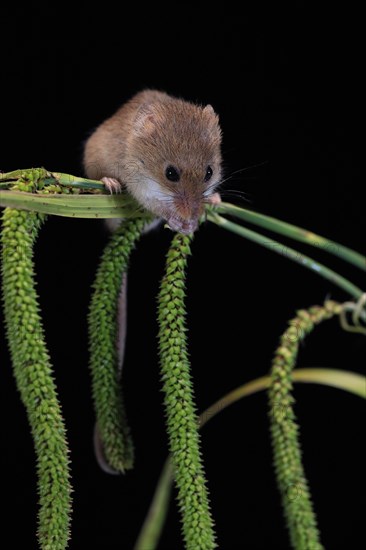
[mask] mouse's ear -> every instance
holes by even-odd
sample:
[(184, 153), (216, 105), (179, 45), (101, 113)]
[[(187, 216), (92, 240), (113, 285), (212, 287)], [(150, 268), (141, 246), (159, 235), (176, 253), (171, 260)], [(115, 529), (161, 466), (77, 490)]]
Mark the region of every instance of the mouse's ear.
[(216, 114), (211, 104), (209, 104), (205, 106), (203, 110), (205, 114), (212, 115), (216, 115)]
[(135, 130), (138, 135), (143, 135), (145, 136), (151, 134), (155, 128), (155, 114), (152, 105), (148, 103), (143, 103), (139, 108), (136, 115), (134, 127)]
[(206, 120), (215, 125), (219, 123), (219, 118), (217, 114), (214, 110), (212, 106), (213, 105), (207, 104), (203, 109), (203, 115), (206, 119)]

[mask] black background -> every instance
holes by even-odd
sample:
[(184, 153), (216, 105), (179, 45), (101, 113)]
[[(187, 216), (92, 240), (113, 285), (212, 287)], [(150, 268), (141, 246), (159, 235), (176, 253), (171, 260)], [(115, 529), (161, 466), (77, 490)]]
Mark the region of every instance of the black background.
[[(193, 5), (179, 5), (163, 13), (140, 11), (123, 15), (101, 5), (95, 11), (89, 6), (69, 14), (47, 13), (42, 8), (16, 9), (2, 20), (1, 104), (2, 170), (40, 166), (81, 176), (82, 145), (91, 130), (128, 98), (144, 87), (156, 88), (202, 103), (211, 103), (220, 116), (224, 137), (223, 149), (226, 176), (244, 168), (225, 184), (224, 198), (315, 231), (364, 253), (364, 208), (353, 164), (356, 74), (352, 27), (340, 19), (337, 25), (295, 2), (291, 8), (271, 12), (263, 5), (255, 12), (208, 12)], [(97, 468), (92, 449), (93, 416), (88, 368), (86, 317), (93, 275), (108, 234), (100, 222), (53, 217), (42, 231), (36, 250), (37, 278), (42, 310), (71, 449), (74, 502), (73, 533), (70, 548), (132, 548), (167, 452), (156, 350), (156, 297), (171, 234), (163, 228), (146, 236), (133, 254), (129, 285), (128, 340), (124, 382), (128, 411), (136, 446), (136, 468), (124, 477), (107, 476)], [(341, 301), (349, 298), (340, 289), (282, 257), (207, 223), (196, 236), (189, 268), (187, 304), (193, 377), (199, 411), (240, 384), (267, 373), (278, 338), (296, 309), (320, 303), (328, 296)], [(203, 430), (202, 443), (220, 548), (289, 548), (271, 463), (266, 396), (262, 393), (248, 398), (220, 414)], [(364, 502), (361, 444), (361, 399), (341, 391), (320, 386), (296, 386), (296, 412), (300, 422), (304, 458), (325, 548), (358, 548), (362, 541), (360, 498)], [(35, 461), (25, 413), (14, 384), (2, 330), (0, 402), (1, 412), (2, 540), (11, 540), (11, 547), (35, 548), (36, 496)], [(345, 334), (334, 320), (317, 329), (301, 349), (298, 366), (339, 368), (362, 372), (366, 344), (361, 335)], [(313, 254), (364, 289), (364, 274), (319, 250), (314, 252), (299, 244), (300, 250)], [(159, 549), (181, 548), (178, 514), (173, 503)]]

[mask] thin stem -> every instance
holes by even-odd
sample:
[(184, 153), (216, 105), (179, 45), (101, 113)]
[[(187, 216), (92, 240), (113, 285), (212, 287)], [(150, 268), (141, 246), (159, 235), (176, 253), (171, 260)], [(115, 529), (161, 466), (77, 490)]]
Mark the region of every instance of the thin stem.
[(157, 547), (165, 521), (171, 494), (171, 490), (173, 482), (173, 470), (171, 462), (168, 458), (164, 465), (157, 484), (154, 495), (147, 514), (134, 547), (134, 550), (153, 550)]
[(364, 292), (352, 283), (337, 273), (311, 258), (275, 240), (267, 238), (261, 234), (253, 231), (247, 228), (234, 223), (212, 212), (208, 212), (208, 219), (212, 222), (224, 228), (258, 244), (299, 264), (316, 273), (344, 290), (348, 294), (352, 296), (358, 300)]
[(315, 368), (297, 369), (293, 371), (292, 376), (294, 382), (305, 383), (310, 383), (321, 384), (346, 391), (356, 396), (366, 399), (366, 377), (357, 373), (335, 369)]
[(220, 213), (232, 215), (248, 222), (272, 231), (303, 243), (320, 248), (326, 252), (332, 254), (365, 271), (366, 271), (366, 257), (351, 249), (305, 229), (271, 217), (224, 202), (216, 206), (216, 210)]

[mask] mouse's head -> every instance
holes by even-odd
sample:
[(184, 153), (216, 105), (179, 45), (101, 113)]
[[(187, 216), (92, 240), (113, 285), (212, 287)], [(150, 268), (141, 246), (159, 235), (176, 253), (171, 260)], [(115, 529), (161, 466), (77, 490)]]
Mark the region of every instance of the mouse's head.
[(138, 111), (127, 146), (129, 156), (137, 168), (135, 173), (128, 183), (129, 190), (143, 206), (158, 216), (164, 218), (172, 229), (184, 233), (191, 233), (197, 228), (199, 220), (204, 211), (204, 204), (209, 201), (221, 179), (221, 155), (220, 151), (221, 133), (218, 118), (211, 106), (202, 107), (180, 100), (170, 98), (165, 101), (142, 105)]

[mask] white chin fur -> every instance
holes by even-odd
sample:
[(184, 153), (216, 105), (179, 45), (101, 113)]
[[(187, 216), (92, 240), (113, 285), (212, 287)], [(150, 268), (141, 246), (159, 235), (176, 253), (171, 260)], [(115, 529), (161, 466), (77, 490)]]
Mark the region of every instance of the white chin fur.
[(129, 189), (139, 203), (147, 209), (153, 204), (159, 201), (163, 201), (172, 198), (169, 194), (162, 189), (158, 182), (147, 177), (142, 177), (137, 181), (133, 183), (133, 185), (129, 184)]
[[(152, 204), (168, 199), (169, 195), (163, 191), (160, 186), (155, 180), (142, 176), (139, 179), (129, 183), (128, 188), (130, 192), (140, 204), (148, 210), (150, 210)], [(118, 228), (122, 220), (120, 219), (110, 219), (105, 221), (109, 231), (114, 232)], [(155, 228), (163, 221), (158, 217), (146, 225), (142, 233), (146, 233)]]

